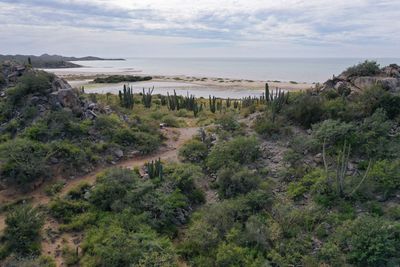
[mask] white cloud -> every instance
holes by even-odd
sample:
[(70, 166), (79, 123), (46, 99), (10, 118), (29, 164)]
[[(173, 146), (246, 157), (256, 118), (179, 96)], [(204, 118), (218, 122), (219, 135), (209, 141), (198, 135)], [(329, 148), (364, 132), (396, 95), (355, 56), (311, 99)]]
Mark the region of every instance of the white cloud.
[[(309, 45), (316, 51), (330, 51), (332, 46), (336, 46), (338, 50), (344, 47), (359, 47), (361, 52), (367, 43), (375, 46), (368, 45), (371, 52), (380, 55), (393, 53), (392, 47), (400, 46), (400, 23), (397, 23), (400, 12), (400, 2), (396, 0), (382, 0), (378, 1), (366, 0), (221, 0), (199, 0), (195, 2), (186, 0), (122, 0), (118, 1), (98, 0), (44, 0), (22, 1), (0, 0), (0, 24), (4, 26), (0, 31), (4, 32), (24, 28), (29, 32), (39, 32), (47, 36), (55, 35), (49, 28), (67, 29), (75, 34), (72, 38), (82, 38), (77, 32), (93, 31), (110, 37), (108, 42), (118, 43), (117, 36), (141, 37), (137, 42), (142, 43), (143, 36), (151, 36), (153, 40), (160, 40), (157, 45), (164, 46), (161, 40), (170, 37), (186, 47), (191, 43), (207, 43), (211, 45), (216, 42), (225, 43), (229, 51), (234, 47), (250, 47), (251, 42), (266, 51), (281, 47), (291, 47), (292, 51), (309, 51)], [(5, 48), (4, 43), (12, 43), (12, 39), (0, 44), (0, 50)], [(203, 50), (209, 50), (210, 46), (205, 46)], [(104, 44), (92, 44), (100, 47)]]

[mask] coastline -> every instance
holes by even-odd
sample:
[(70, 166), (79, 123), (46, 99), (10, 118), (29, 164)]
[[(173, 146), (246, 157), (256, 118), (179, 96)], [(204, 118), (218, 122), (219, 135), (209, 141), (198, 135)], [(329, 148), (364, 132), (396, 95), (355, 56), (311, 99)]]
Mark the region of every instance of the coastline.
[(105, 71), (97, 72), (79, 71), (79, 67), (72, 70), (65, 69), (47, 69), (45, 70), (54, 73), (60, 77), (72, 83), (77, 87), (89, 85), (92, 88), (99, 87), (103, 87), (111, 84), (94, 84), (90, 82), (97, 78), (106, 77), (112, 75), (127, 75), (150, 76), (154, 78), (149, 82), (169, 82), (186, 84), (191, 84), (195, 86), (207, 87), (228, 90), (228, 89), (237, 90), (243, 89), (256, 91), (265, 89), (265, 83), (269, 84), (270, 88), (279, 88), (288, 91), (304, 91), (313, 88), (316, 84), (308, 83), (301, 83), (282, 81), (259, 80), (237, 79), (217, 77), (199, 77), (180, 75), (156, 75), (146, 74), (139, 71), (109, 72)]

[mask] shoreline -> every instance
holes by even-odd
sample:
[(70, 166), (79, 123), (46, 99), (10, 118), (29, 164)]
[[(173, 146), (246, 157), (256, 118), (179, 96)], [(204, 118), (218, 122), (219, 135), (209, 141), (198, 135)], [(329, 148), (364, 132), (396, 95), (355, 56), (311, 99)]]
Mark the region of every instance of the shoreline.
[(46, 71), (51, 72), (64, 79), (78, 87), (88, 85), (91, 87), (112, 85), (110, 84), (95, 84), (90, 82), (97, 78), (101, 78), (113, 75), (126, 75), (149, 76), (154, 78), (149, 82), (170, 82), (186, 84), (192, 84), (195, 86), (207, 87), (227, 90), (228, 89), (238, 90), (242, 89), (251, 90), (251, 89), (260, 90), (265, 88), (265, 83), (268, 83), (271, 89), (279, 88), (288, 91), (294, 92), (307, 90), (312, 88), (316, 85), (313, 83), (302, 83), (282, 81), (277, 81), (265, 80), (267, 81), (244, 79), (239, 79), (216, 77), (209, 77), (178, 75), (154, 75), (142, 73), (141, 71), (113, 72), (92, 72), (78, 71), (76, 67), (73, 71), (62, 69), (45, 69)]

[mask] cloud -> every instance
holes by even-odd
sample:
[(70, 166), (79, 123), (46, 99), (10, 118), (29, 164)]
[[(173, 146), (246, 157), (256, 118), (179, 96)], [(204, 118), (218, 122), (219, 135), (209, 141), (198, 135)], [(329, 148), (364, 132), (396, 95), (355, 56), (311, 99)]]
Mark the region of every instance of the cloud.
[(51, 34), (50, 29), (73, 29), (77, 32), (93, 31), (111, 36), (124, 35), (133, 37), (142, 36), (160, 37), (159, 41), (170, 37), (185, 40), (182, 44), (186, 47), (193, 42), (193, 49), (198, 49), (203, 44), (206, 49), (217, 43), (219, 48), (225, 44), (229, 47), (242, 47), (251, 43), (266, 47), (284, 46), (296, 48), (309, 46), (329, 49), (333, 46), (341, 47), (362, 47), (367, 43), (375, 44), (375, 53), (379, 46), (395, 47), (400, 44), (400, 25), (397, 21), (400, 14), (400, 2), (396, 0), (382, 0), (378, 1), (366, 0), (258, 0), (200, 0), (196, 2), (185, 0), (123, 0), (117, 1), (95, 0), (0, 0), (0, 24), (4, 26), (2, 31), (24, 27), (39, 32)]

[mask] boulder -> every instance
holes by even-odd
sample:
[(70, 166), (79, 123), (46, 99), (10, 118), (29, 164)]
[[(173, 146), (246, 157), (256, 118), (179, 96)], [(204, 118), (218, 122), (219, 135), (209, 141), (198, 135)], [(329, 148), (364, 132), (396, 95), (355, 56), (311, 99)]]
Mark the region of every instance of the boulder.
[(68, 108), (72, 110), (75, 113), (82, 113), (81, 101), (80, 100), (75, 92), (71, 89), (61, 89), (57, 91), (50, 94), (50, 102), (53, 106), (58, 107)]
[(115, 149), (113, 152), (114, 155), (118, 158), (122, 158), (124, 156), (124, 152), (120, 149)]
[(384, 89), (392, 92), (396, 92), (400, 91), (400, 78), (386, 77), (358, 77), (353, 80), (353, 83), (357, 88), (362, 89), (366, 89), (371, 87), (375, 85), (380, 85)]
[(67, 89), (72, 89), (71, 85), (65, 80), (61, 78), (57, 77), (56, 77), (52, 83), (52, 91), (55, 91)]

